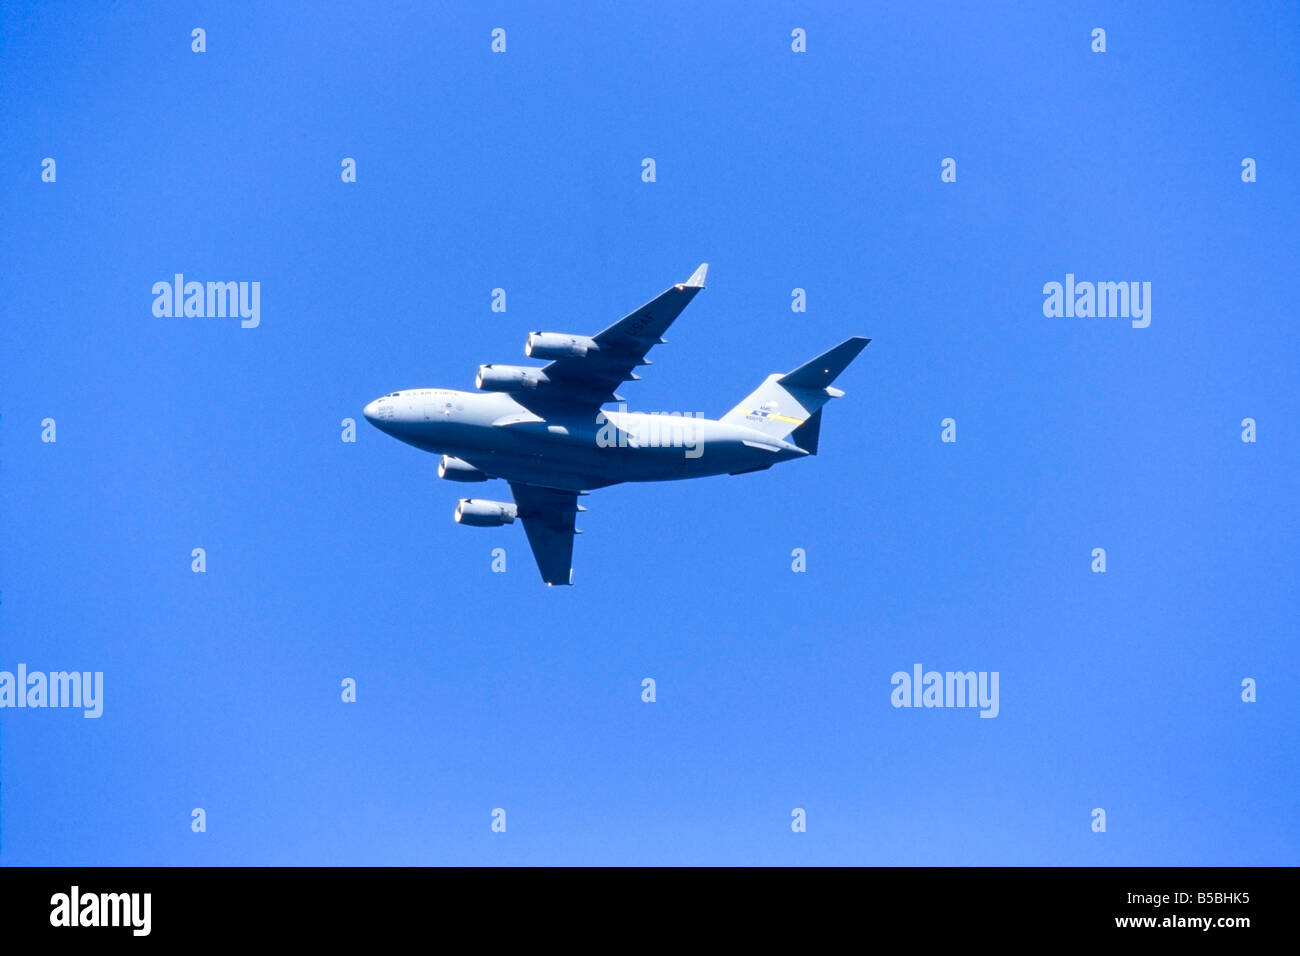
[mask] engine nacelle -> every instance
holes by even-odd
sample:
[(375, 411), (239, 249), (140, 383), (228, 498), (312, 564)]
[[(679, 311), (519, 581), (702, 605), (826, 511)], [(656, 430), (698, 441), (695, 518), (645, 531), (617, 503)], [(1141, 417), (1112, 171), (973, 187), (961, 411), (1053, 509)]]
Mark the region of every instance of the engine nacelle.
[(467, 525), (486, 527), (495, 527), (513, 523), (517, 515), (517, 506), (512, 503), (481, 499), (459, 499), (454, 515), (456, 522)]
[(557, 359), (585, 356), (588, 352), (599, 351), (599, 346), (592, 337), (546, 332), (531, 332), (527, 338), (525, 352), (527, 356), (540, 359)]
[(488, 364), (479, 366), (475, 383), (477, 388), (486, 391), (512, 391), (535, 388), (540, 384), (550, 381), (540, 368)]
[(439, 478), (462, 482), (477, 482), (486, 481), (488, 477), (478, 469), (464, 460), (444, 454), (439, 462), (437, 473)]

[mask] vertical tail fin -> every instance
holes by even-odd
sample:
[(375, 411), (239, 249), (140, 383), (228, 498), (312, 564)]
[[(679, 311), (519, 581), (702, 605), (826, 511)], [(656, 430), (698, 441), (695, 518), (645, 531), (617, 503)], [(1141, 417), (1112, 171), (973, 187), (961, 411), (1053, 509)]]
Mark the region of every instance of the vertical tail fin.
[(842, 391), (831, 387), (831, 383), (865, 347), (871, 340), (861, 337), (852, 337), (788, 373), (771, 375), (752, 393), (720, 420), (727, 423), (743, 425), (776, 438), (784, 438), (794, 432), (803, 440), (795, 442), (811, 453), (815, 453), (819, 437), (822, 406), (831, 399), (843, 395)]
[(820, 429), (824, 408), (818, 408), (810, 418), (791, 432), (789, 438), (791, 442), (811, 455), (816, 455), (818, 450)]

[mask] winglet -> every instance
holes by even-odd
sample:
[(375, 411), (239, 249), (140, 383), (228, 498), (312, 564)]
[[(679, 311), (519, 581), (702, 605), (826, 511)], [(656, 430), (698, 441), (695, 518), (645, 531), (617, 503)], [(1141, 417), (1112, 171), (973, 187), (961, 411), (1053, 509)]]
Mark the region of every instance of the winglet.
[(702, 263), (684, 285), (684, 288), (695, 288), (702, 289), (705, 287), (705, 283), (708, 267), (708, 263)]

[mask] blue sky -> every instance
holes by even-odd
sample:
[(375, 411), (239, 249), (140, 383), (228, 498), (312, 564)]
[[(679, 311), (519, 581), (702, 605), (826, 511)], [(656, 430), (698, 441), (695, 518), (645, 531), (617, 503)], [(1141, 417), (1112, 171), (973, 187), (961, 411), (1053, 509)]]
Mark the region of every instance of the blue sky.
[[(1044, 4), (564, 5), (301, 4), (120, 6), (8, 3), (0, 13), (3, 328), (0, 332), (0, 669), (103, 671), (105, 713), (0, 708), (0, 864), (1297, 864), (1297, 448), (1296, 341), (1298, 10), (1293, 4)], [(748, 476), (606, 489), (586, 499), (573, 588), (543, 588), (519, 528), (463, 529), (450, 519), (462, 487), (436, 479), (436, 460), (360, 424), (355, 444), (340, 441), (341, 422), (382, 392), (419, 385), (470, 388), (479, 362), (520, 362), (529, 330), (594, 333), (708, 260), (709, 281), (627, 394), (631, 409), (724, 412), (760, 382), (854, 333), (874, 340), (837, 383), (848, 395), (827, 409), (819, 457)], [(153, 316), (151, 286), (179, 272), (192, 279), (261, 282), (261, 322)], [(892, 708), (890, 676), (913, 667), (999, 672), (1000, 711)], [(1152, 322), (1044, 316), (1042, 286), (1066, 277), (1152, 283)], [(489, 572), (492, 548), (507, 548), (508, 573)], [(358, 681), (357, 703), (340, 702), (342, 678)], [(340, 181), (342, 158), (357, 159), (357, 183)], [(207, 833), (190, 832), (192, 808), (206, 809)], [(507, 30), (506, 53), (489, 51), (492, 28)], [(190, 571), (193, 547), (206, 548), (207, 573)], [(939, 181), (944, 157), (957, 159), (957, 182)], [(1242, 158), (1257, 160), (1258, 182), (1241, 182)], [(1240, 441), (1244, 417), (1258, 421), (1258, 442)], [(807, 833), (790, 832), (794, 807), (807, 810)], [(642, 678), (657, 680), (657, 702), (640, 701)], [(192, 28), (206, 29), (206, 53), (190, 52)], [(1107, 573), (1090, 571), (1093, 548), (1106, 548)], [(807, 53), (790, 51), (793, 28), (807, 30)], [(1107, 30), (1107, 52), (1090, 51), (1093, 27)], [(507, 833), (490, 832), (495, 807), (507, 809)], [(807, 312), (790, 311), (793, 288), (807, 289)], [(807, 573), (791, 572), (792, 549), (807, 550)], [(1242, 679), (1258, 681), (1258, 702), (1241, 701)], [(495, 287), (507, 289), (507, 312), (489, 310)]]

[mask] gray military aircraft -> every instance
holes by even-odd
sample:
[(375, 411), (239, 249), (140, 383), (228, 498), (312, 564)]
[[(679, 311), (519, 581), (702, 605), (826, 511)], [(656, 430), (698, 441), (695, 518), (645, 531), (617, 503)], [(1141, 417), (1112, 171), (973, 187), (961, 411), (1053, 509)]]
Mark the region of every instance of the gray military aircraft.
[(460, 498), (453, 518), (466, 526), (500, 526), (521, 520), (545, 584), (572, 584), (572, 556), (578, 498), (595, 489), (624, 482), (671, 480), (765, 470), (773, 464), (817, 454), (823, 404), (844, 394), (830, 385), (871, 340), (854, 336), (786, 374), (773, 374), (720, 420), (603, 409), (606, 404), (625, 401), (612, 390), (625, 381), (639, 379), (632, 369), (651, 364), (645, 356), (705, 284), (706, 262), (684, 283), (677, 284), (594, 336), (532, 331), (524, 347), (527, 357), (552, 360), (545, 366), (480, 365), (474, 392), (429, 388), (394, 391), (367, 404), (363, 415), (380, 430), (421, 450), (441, 454), (438, 476), (457, 482), (481, 482), (500, 477), (509, 483), (514, 503), (477, 498)]

